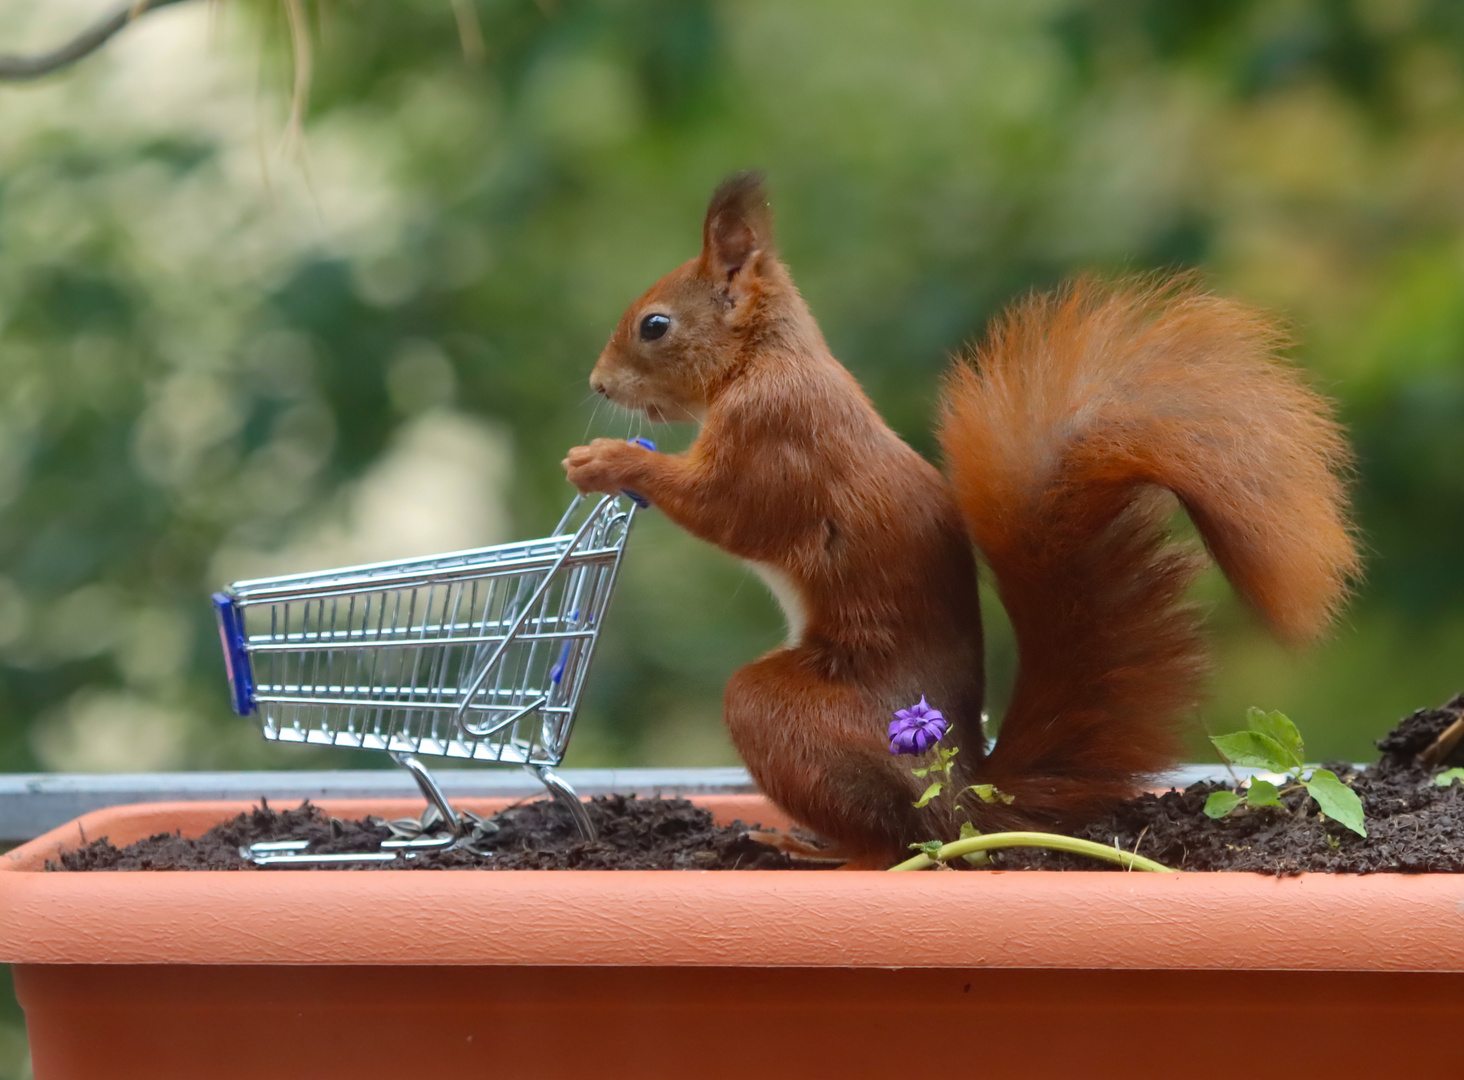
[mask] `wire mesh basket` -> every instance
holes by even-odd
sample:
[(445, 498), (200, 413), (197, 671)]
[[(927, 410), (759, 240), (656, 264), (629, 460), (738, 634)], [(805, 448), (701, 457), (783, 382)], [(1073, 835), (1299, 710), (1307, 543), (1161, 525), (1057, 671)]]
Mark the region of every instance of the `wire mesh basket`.
[[(629, 494), (590, 501), (577, 495), (550, 537), (461, 552), (235, 583), (213, 597), (235, 710), (240, 716), (258, 715), (266, 740), (383, 750), (412, 772), (429, 801), (449, 825), (450, 837), (386, 843), (382, 858), (396, 858), (396, 849), (449, 846), (463, 840), (465, 819), (450, 807), (417, 754), (525, 766), (570, 809), (583, 835), (593, 838), (593, 829), (574, 791), (553, 772), (566, 751), (580, 697), (639, 499)], [(304, 844), (258, 844), (250, 853), (256, 862), (321, 861), (326, 857), (302, 855)]]

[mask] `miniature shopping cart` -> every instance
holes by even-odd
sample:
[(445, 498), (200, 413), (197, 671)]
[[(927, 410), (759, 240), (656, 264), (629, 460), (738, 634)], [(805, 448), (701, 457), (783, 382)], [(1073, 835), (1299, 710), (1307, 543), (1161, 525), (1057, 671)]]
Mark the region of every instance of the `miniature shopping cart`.
[(447, 828), (446, 834), (384, 841), (380, 852), (349, 855), (309, 855), (303, 840), (254, 844), (245, 854), (258, 863), (388, 860), (426, 850), (469, 845), (469, 815), (455, 812), (418, 754), (524, 766), (571, 812), (582, 835), (593, 840), (594, 828), (572, 787), (554, 772), (566, 750), (582, 689), (639, 499), (628, 493), (591, 500), (577, 495), (550, 537), (443, 555), (236, 583), (213, 597), (235, 709), (242, 716), (258, 714), (266, 740), (382, 750), (410, 771)]

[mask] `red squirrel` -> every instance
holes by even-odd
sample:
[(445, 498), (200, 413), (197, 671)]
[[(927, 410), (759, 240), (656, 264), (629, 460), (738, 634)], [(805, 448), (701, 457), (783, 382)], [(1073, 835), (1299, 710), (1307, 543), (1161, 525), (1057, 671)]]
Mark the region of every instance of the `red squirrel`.
[[(763, 793), (857, 865), (888, 864), (915, 842), (954, 839), (962, 819), (982, 830), (1070, 827), (1096, 815), (1177, 759), (1180, 718), (1196, 705), (1207, 665), (1196, 612), (1184, 595), (1205, 559), (1167, 534), (1176, 496), (1232, 585), (1284, 641), (1312, 640), (1328, 626), (1359, 567), (1345, 508), (1349, 450), (1329, 404), (1276, 355), (1284, 337), (1264, 314), (1200, 290), (1191, 277), (1103, 285), (1087, 278), (1020, 302), (995, 323), (983, 345), (956, 361), (945, 385), (939, 436), (949, 480), (884, 424), (852, 375), (835, 359), (775, 248), (772, 217), (759, 173), (740, 173), (718, 187), (705, 214), (701, 253), (661, 279), (625, 312), (589, 378), (594, 391), (655, 421), (696, 420), (702, 428), (687, 452), (676, 456), (605, 438), (568, 451), (567, 478), (583, 492), (636, 491), (687, 531), (748, 562), (767, 582), (787, 613), (788, 643), (735, 672), (726, 687), (724, 716), (731, 738)], [(947, 800), (915, 808), (923, 784), (888, 746), (891, 715), (924, 697), (949, 720), (959, 782), (994, 784), (1004, 797), (958, 813)], [(1012, 700), (990, 754), (983, 729), (983, 647), (974, 546), (990, 570), (1015, 632), (1020, 661)]]

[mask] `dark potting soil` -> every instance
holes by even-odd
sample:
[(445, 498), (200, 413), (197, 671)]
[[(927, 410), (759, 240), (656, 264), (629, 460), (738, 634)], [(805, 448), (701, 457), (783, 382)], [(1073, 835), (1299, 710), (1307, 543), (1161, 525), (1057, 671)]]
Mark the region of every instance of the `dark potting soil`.
[[(717, 826), (709, 812), (683, 799), (651, 799), (614, 795), (591, 799), (586, 808), (600, 835), (595, 842), (584, 842), (565, 808), (546, 799), (517, 805), (494, 816), (473, 844), (487, 856), (463, 849), (419, 853), (412, 859), (353, 864), (324, 864), (313, 869), (778, 869), (794, 865), (787, 855), (753, 838), (746, 825)], [(330, 817), (308, 802), (295, 809), (276, 811), (265, 804), (213, 828), (197, 840), (161, 833), (119, 849), (103, 837), (47, 863), (47, 870), (262, 870), (241, 856), (239, 847), (262, 841), (311, 840), (311, 854), (374, 851), (393, 833), (378, 819), (344, 821)]]
[[(1363, 770), (1336, 763), (1327, 765), (1362, 798), (1368, 835), (1366, 839), (1321, 815), (1304, 790), (1281, 796), (1285, 808), (1245, 808), (1213, 821), (1201, 812), (1208, 795), (1233, 785), (1205, 781), (1180, 791), (1142, 795), (1072, 834), (1141, 854), (1176, 869), (1248, 871), (1285, 875), (1303, 872), (1464, 872), (1464, 781), (1439, 787), (1434, 778), (1447, 767), (1464, 763), (1464, 739), (1435, 765), (1426, 764), (1418, 757), (1464, 714), (1464, 694), (1440, 708), (1416, 711), (1378, 743), (1382, 759)], [(684, 800), (614, 796), (592, 799), (586, 806), (600, 833), (597, 842), (583, 842), (564, 808), (546, 800), (509, 807), (481, 828), (475, 845), (488, 855), (462, 850), (420, 853), (415, 859), (335, 866), (350, 869), (786, 869), (826, 865), (797, 861), (752, 837), (746, 825), (716, 826), (710, 813)], [(340, 821), (307, 803), (282, 813), (264, 805), (219, 825), (195, 841), (164, 833), (120, 849), (101, 838), (46, 865), (49, 870), (132, 870), (259, 869), (240, 856), (239, 847), (258, 841), (310, 839), (313, 854), (373, 850), (393, 833), (378, 820)], [(1000, 869), (1116, 870), (1110, 863), (1027, 848), (991, 852), (993, 866)]]
[[(1464, 781), (1440, 787), (1434, 777), (1464, 759), (1464, 741), (1433, 766), (1418, 759), (1450, 725), (1464, 717), (1463, 693), (1438, 709), (1417, 710), (1377, 743), (1382, 755), (1378, 762), (1361, 770), (1345, 763), (1325, 764), (1361, 797), (1368, 836), (1364, 838), (1324, 816), (1303, 789), (1281, 797), (1285, 808), (1246, 808), (1214, 821), (1201, 812), (1209, 793), (1237, 789), (1231, 784), (1207, 782), (1159, 795), (1146, 794), (1119, 806), (1108, 816), (1072, 833), (1077, 836), (1137, 853), (1179, 870), (1255, 871), (1283, 876), (1305, 872), (1464, 872)], [(1009, 849), (992, 853), (993, 864), (1004, 869), (1118, 869), (1109, 863), (1032, 849)]]

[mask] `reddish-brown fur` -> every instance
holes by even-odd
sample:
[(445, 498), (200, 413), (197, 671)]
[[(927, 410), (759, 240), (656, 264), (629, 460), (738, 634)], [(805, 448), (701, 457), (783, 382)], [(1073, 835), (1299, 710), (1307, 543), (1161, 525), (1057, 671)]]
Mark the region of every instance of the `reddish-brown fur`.
[(947, 383), (941, 439), (959, 502), (1012, 620), (1019, 648), (1019, 674), (1000, 739), (981, 774), (1054, 821), (1092, 813), (1174, 759), (1177, 719), (1197, 701), (1206, 661), (1195, 613), (1182, 598), (1203, 560), (1166, 537), (1174, 492), (1231, 582), (1284, 640), (1303, 641), (1322, 633), (1359, 566), (1343, 513), (1346, 495), (1337, 473), (1349, 462), (1346, 444), (1326, 402), (1274, 356), (1283, 337), (1269, 320), (1242, 305), (1203, 293), (1189, 280), (1107, 287), (1084, 279), (1055, 295), (1031, 297), (1002, 319), (969, 363), (957, 364)]
[[(772, 220), (756, 174), (741, 174), (721, 186), (708, 208), (701, 254), (662, 279), (627, 311), (595, 367), (590, 383), (613, 400), (657, 419), (698, 418), (703, 430), (685, 455), (665, 455), (607, 438), (569, 451), (569, 478), (584, 491), (637, 490), (688, 531), (755, 565), (774, 585), (790, 616), (790, 643), (736, 672), (726, 688), (725, 717), (733, 740), (763, 791), (789, 813), (867, 864), (897, 857), (911, 841), (953, 836), (959, 820), (937, 803), (917, 811), (909, 759), (890, 755), (886, 731), (893, 712), (924, 696), (951, 719), (963, 782), (994, 782), (1016, 801), (976, 806), (976, 827), (1051, 826), (1088, 816), (1173, 760), (1176, 719), (1195, 702), (1204, 664), (1194, 616), (1181, 597), (1201, 561), (1165, 540), (1170, 488), (1185, 504), (1223, 569), (1283, 637), (1311, 637), (1327, 623), (1356, 567), (1337, 476), (1346, 448), (1325, 404), (1272, 356), (1279, 336), (1261, 316), (1188, 285), (1103, 287), (1087, 282), (1016, 307), (970, 364), (957, 365), (947, 390), (942, 437), (953, 485), (895, 435), (830, 351), (773, 247)], [(984, 760), (982, 639), (972, 539), (991, 565), (1020, 643), (1020, 675), (996, 750)], [(639, 328), (650, 313), (672, 320), (664, 337), (644, 341)]]

